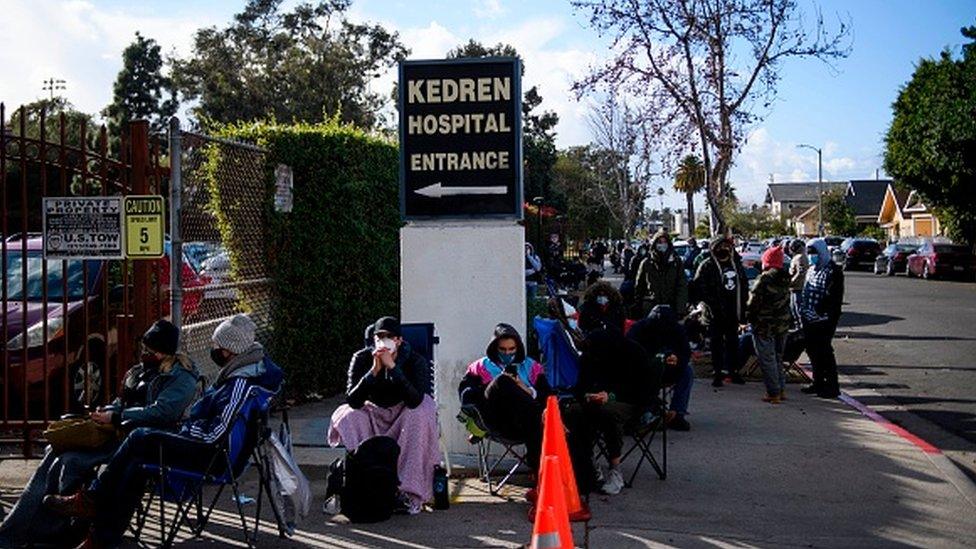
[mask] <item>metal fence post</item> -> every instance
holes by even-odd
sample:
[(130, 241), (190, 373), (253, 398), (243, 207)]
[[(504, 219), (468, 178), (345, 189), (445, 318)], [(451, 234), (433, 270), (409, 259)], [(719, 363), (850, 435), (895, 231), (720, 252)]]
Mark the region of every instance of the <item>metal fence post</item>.
[(170, 307), (172, 322), (178, 328), (182, 329), (182, 304), (183, 300), (182, 259), (182, 239), (180, 222), (181, 212), (182, 178), (182, 143), (179, 117), (173, 116), (169, 122), (170, 180), (169, 212), (170, 218), (170, 234), (172, 250), (170, 264)]

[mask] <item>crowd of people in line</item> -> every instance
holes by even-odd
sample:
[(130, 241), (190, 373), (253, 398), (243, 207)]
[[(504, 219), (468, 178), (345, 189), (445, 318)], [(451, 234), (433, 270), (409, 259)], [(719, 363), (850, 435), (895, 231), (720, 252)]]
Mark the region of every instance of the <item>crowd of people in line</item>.
[[(537, 471), (542, 438), (542, 413), (547, 396), (559, 395), (579, 493), (618, 494), (625, 485), (619, 468), (627, 429), (659, 426), (681, 432), (692, 428), (687, 418), (694, 377), (689, 332), (696, 323), (706, 327), (711, 353), (714, 386), (744, 382), (739, 372), (739, 340), (743, 331), (750, 333), (766, 386), (762, 400), (777, 404), (785, 398), (784, 341), (790, 330), (801, 329), (813, 370), (813, 383), (802, 391), (831, 399), (839, 394), (836, 364), (831, 342), (841, 311), (844, 287), (843, 270), (833, 262), (823, 239), (783, 241), (762, 253), (762, 271), (751, 288), (730, 237), (716, 237), (694, 258), (677, 255), (670, 234), (660, 231), (630, 254), (629, 244), (615, 249), (615, 268), (625, 276), (624, 293), (605, 281), (592, 282), (579, 297), (577, 317), (568, 316), (561, 296), (549, 298), (550, 319), (564, 334), (579, 365), (570, 382), (551, 383), (545, 364), (552, 356), (531, 357), (521, 334), (508, 323), (497, 324), (482, 357), (468, 365), (457, 390), (462, 407), (484, 429), (525, 445), (527, 466)], [(179, 350), (179, 330), (166, 320), (159, 320), (143, 335), (141, 362), (127, 372), (119, 399), (90, 413), (92, 422), (118, 427), (128, 434), (98, 448), (58, 452), (49, 448), (17, 503), (0, 526), (0, 546), (21, 546), (52, 540), (60, 543), (84, 524), (82, 547), (111, 547), (119, 543), (145, 490), (147, 473), (139, 465), (164, 457), (168, 466), (200, 471), (214, 460), (216, 442), (229, 428), (232, 412), (252, 384), (277, 392), (284, 374), (255, 339), (256, 325), (244, 314), (223, 321), (213, 332), (211, 358), (221, 369), (205, 391), (197, 368)], [(364, 346), (351, 356), (344, 403), (334, 412), (327, 435), (328, 442), (353, 452), (371, 437), (391, 437), (399, 447), (397, 512), (416, 515), (433, 496), (434, 472), (440, 458), (431, 362), (410, 347), (396, 318), (383, 316), (366, 330)], [(526, 246), (526, 275), (544, 277), (546, 265)], [(594, 462), (594, 444), (599, 438), (605, 451), (605, 468)], [(662, 386), (674, 387), (669, 403), (660, 398)], [(598, 259), (603, 263), (608, 249), (604, 246)], [(685, 272), (697, 263), (690, 280)]]

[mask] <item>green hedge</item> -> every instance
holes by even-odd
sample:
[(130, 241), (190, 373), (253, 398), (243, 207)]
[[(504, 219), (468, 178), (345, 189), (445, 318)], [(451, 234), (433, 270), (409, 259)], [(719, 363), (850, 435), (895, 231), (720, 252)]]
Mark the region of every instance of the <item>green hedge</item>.
[[(364, 327), (381, 315), (398, 315), (399, 293), (399, 257), (398, 150), (395, 144), (334, 121), (316, 125), (286, 125), (259, 123), (231, 126), (219, 131), (221, 137), (252, 142), (267, 150), (266, 241), (273, 285), (271, 356), (285, 369), (291, 394), (299, 396), (315, 392), (329, 394), (344, 389), (349, 356), (362, 345)], [(279, 163), (292, 167), (294, 176), (294, 205), (291, 213), (278, 213), (273, 210), (274, 169)], [(237, 224), (254, 221), (219, 215), (224, 240), (231, 246), (232, 268), (236, 271), (233, 233)], [(221, 210), (220, 190), (215, 188), (216, 207)]]

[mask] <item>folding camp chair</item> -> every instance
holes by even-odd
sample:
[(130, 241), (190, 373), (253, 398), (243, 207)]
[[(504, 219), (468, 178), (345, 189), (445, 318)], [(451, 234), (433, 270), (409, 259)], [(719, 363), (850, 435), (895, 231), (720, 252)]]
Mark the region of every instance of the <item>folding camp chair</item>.
[[(674, 388), (662, 385), (660, 396), (660, 404), (661, 415), (654, 418), (648, 425), (630, 424), (625, 426), (625, 433), (632, 441), (632, 445), (621, 455), (621, 463), (625, 462), (630, 455), (639, 450), (640, 457), (629, 478), (625, 483), (626, 488), (632, 487), (633, 482), (644, 462), (648, 462), (656, 472), (661, 480), (665, 480), (667, 476), (667, 429), (664, 415), (667, 409), (668, 397)], [(601, 436), (597, 436), (595, 442), (597, 459), (609, 457), (605, 442)], [(660, 434), (662, 443), (660, 461), (655, 457), (652, 447), (655, 437)]]
[[(475, 423), (476, 432), (471, 431), (472, 436), (471, 441), (478, 446), (478, 456), (479, 478), (488, 485), (489, 493), (494, 496), (498, 496), (502, 488), (525, 462), (527, 456), (522, 442), (511, 440), (491, 431), (483, 419), (477, 408), (472, 404), (461, 405), (461, 411), (457, 418), (465, 424), (469, 418)], [(501, 455), (495, 458), (491, 454), (492, 445), (499, 445), (504, 449)], [(503, 462), (511, 457), (515, 461), (509, 468), (502, 467)], [(495, 480), (500, 473), (504, 473), (499, 480)]]
[[(205, 470), (187, 470), (167, 466), (161, 451), (159, 463), (145, 463), (140, 466), (147, 473), (150, 485), (148, 501), (137, 510), (135, 534), (138, 540), (145, 524), (153, 501), (158, 499), (161, 541), (163, 547), (171, 546), (182, 526), (186, 524), (194, 536), (199, 536), (207, 524), (217, 502), (227, 486), (231, 485), (246, 544), (253, 548), (260, 525), (262, 498), (266, 492), (278, 526), (279, 536), (286, 537), (287, 528), (272, 496), (269, 476), (270, 458), (264, 451), (262, 442), (270, 435), (268, 419), (273, 392), (257, 385), (251, 386), (234, 413), (230, 428), (216, 443), (217, 450)], [(243, 507), (243, 500), (238, 480), (251, 462), (259, 474), (259, 488), (253, 528), (249, 530)], [(203, 506), (203, 489), (207, 486), (217, 486), (217, 491), (207, 507)], [(171, 525), (167, 531), (166, 503), (175, 504), (176, 508)], [(195, 510), (195, 518), (190, 520), (189, 513), (191, 509)]]

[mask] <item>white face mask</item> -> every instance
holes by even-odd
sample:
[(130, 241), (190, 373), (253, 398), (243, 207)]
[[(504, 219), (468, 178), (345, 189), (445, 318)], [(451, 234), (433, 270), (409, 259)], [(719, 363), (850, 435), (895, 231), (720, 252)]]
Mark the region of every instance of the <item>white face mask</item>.
[(375, 341), (376, 350), (388, 350), (392, 352), (396, 350), (396, 345), (395, 341), (391, 338), (382, 338)]
[(668, 249), (668, 245), (665, 243), (659, 243), (655, 245), (655, 249), (659, 252), (661, 253), (665, 253)]

